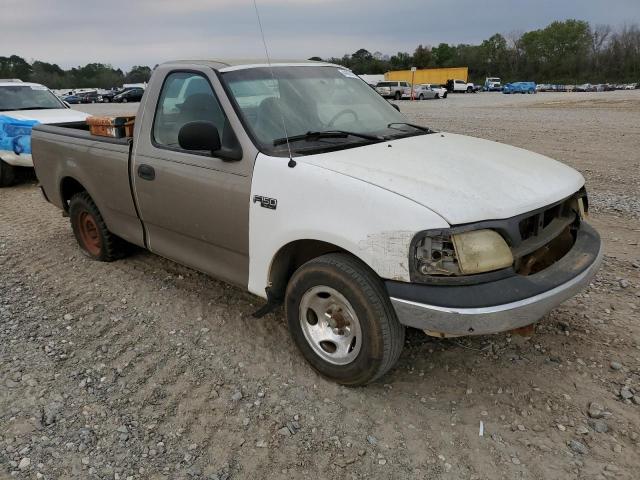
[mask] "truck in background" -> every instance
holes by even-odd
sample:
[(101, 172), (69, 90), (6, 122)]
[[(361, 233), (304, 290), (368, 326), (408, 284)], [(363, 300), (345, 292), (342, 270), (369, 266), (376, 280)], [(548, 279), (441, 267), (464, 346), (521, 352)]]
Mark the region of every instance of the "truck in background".
[(501, 79), (497, 77), (488, 77), (485, 79), (484, 88), (483, 86), (484, 91), (502, 91), (502, 88)]

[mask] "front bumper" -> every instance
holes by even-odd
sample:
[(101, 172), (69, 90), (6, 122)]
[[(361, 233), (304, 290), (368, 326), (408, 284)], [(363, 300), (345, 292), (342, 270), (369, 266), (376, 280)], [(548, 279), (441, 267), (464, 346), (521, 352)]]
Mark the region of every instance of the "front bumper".
[(488, 334), (511, 330), (532, 324), (562, 302), (570, 298), (587, 286), (595, 275), (602, 261), (603, 250), (599, 234), (587, 224), (583, 222), (574, 245), (565, 256), (543, 271), (527, 276), (516, 275), (503, 279), (476, 285), (452, 286), (437, 286), (386, 281), (386, 287), (399, 320), (401, 324), (424, 330), (435, 336), (455, 336)]
[(23, 153), (19, 155), (15, 154), (13, 151), (1, 150), (0, 153), (0, 158), (9, 165), (21, 167), (33, 167), (32, 155)]

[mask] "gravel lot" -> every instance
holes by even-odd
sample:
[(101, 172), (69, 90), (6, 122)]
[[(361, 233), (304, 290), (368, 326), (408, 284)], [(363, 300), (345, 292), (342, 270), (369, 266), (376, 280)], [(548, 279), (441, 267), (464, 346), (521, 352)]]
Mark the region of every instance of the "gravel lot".
[[(605, 265), (590, 288), (542, 319), (533, 338), (505, 335), (439, 340), (411, 331), (398, 366), (379, 383), (358, 390), (339, 387), (320, 378), (305, 363), (290, 340), (282, 311), (257, 321), (249, 315), (260, 305), (252, 295), (143, 251), (110, 265), (90, 261), (78, 251), (67, 219), (43, 200), (32, 179), (0, 193), (0, 478), (149, 479), (310, 478), (511, 479), (634, 479), (640, 466), (640, 91), (607, 93), (510, 96), (498, 94), (454, 95), (445, 100), (398, 103), (412, 120), (437, 129), (483, 137), (527, 148), (557, 158), (585, 174), (592, 204), (592, 222), (606, 239)], [(132, 104), (81, 106), (89, 112), (132, 112)]]

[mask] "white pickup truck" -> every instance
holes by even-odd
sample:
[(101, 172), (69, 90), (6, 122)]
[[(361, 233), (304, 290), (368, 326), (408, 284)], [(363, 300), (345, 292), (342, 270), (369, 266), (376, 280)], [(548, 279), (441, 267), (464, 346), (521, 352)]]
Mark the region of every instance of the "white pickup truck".
[(19, 80), (0, 80), (0, 187), (5, 187), (11, 185), (15, 179), (16, 168), (23, 167), (33, 167), (30, 145), (31, 124), (39, 123), (46, 124), (67, 124), (75, 122), (84, 122), (88, 115), (71, 109), (48, 89), (40, 84), (23, 82)]
[(128, 242), (244, 288), (268, 301), (259, 316), (284, 303), (290, 334), (305, 358), (320, 374), (346, 385), (362, 385), (379, 378), (393, 366), (403, 349), (406, 326), (417, 328), (437, 337), (490, 334), (530, 325), (589, 283), (602, 259), (601, 239), (586, 221), (588, 205), (583, 176), (571, 168), (539, 154), (476, 138), (440, 132), (412, 123), (352, 72), (340, 66), (322, 63), (237, 64), (209, 61), (170, 62), (156, 68), (143, 98), (132, 139), (100, 138), (82, 129), (41, 125), (33, 129), (34, 166), (46, 198), (69, 214), (73, 231), (83, 252), (95, 260), (110, 261), (123, 257)]
[(447, 82), (447, 88), (450, 92), (459, 93), (474, 93), (477, 89), (473, 83), (469, 83), (463, 80), (454, 79)]

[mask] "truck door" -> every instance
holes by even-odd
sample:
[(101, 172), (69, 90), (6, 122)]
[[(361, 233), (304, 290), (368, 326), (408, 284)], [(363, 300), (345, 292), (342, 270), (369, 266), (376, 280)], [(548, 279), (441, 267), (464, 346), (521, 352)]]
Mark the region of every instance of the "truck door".
[[(219, 131), (223, 146), (237, 146), (238, 139), (212, 84), (217, 81), (212, 69), (210, 76), (201, 71), (174, 71), (167, 72), (163, 81), (150, 86), (144, 110), (134, 149), (131, 176), (140, 216), (145, 228), (147, 246), (152, 252), (230, 282), (246, 287), (248, 280), (248, 229), (249, 221), (250, 173), (255, 154), (243, 149), (248, 156), (239, 161), (228, 161), (213, 157), (211, 152), (190, 151), (180, 148), (178, 134), (182, 126), (192, 121), (205, 121), (213, 123)], [(215, 84), (222, 91), (220, 84)]]

